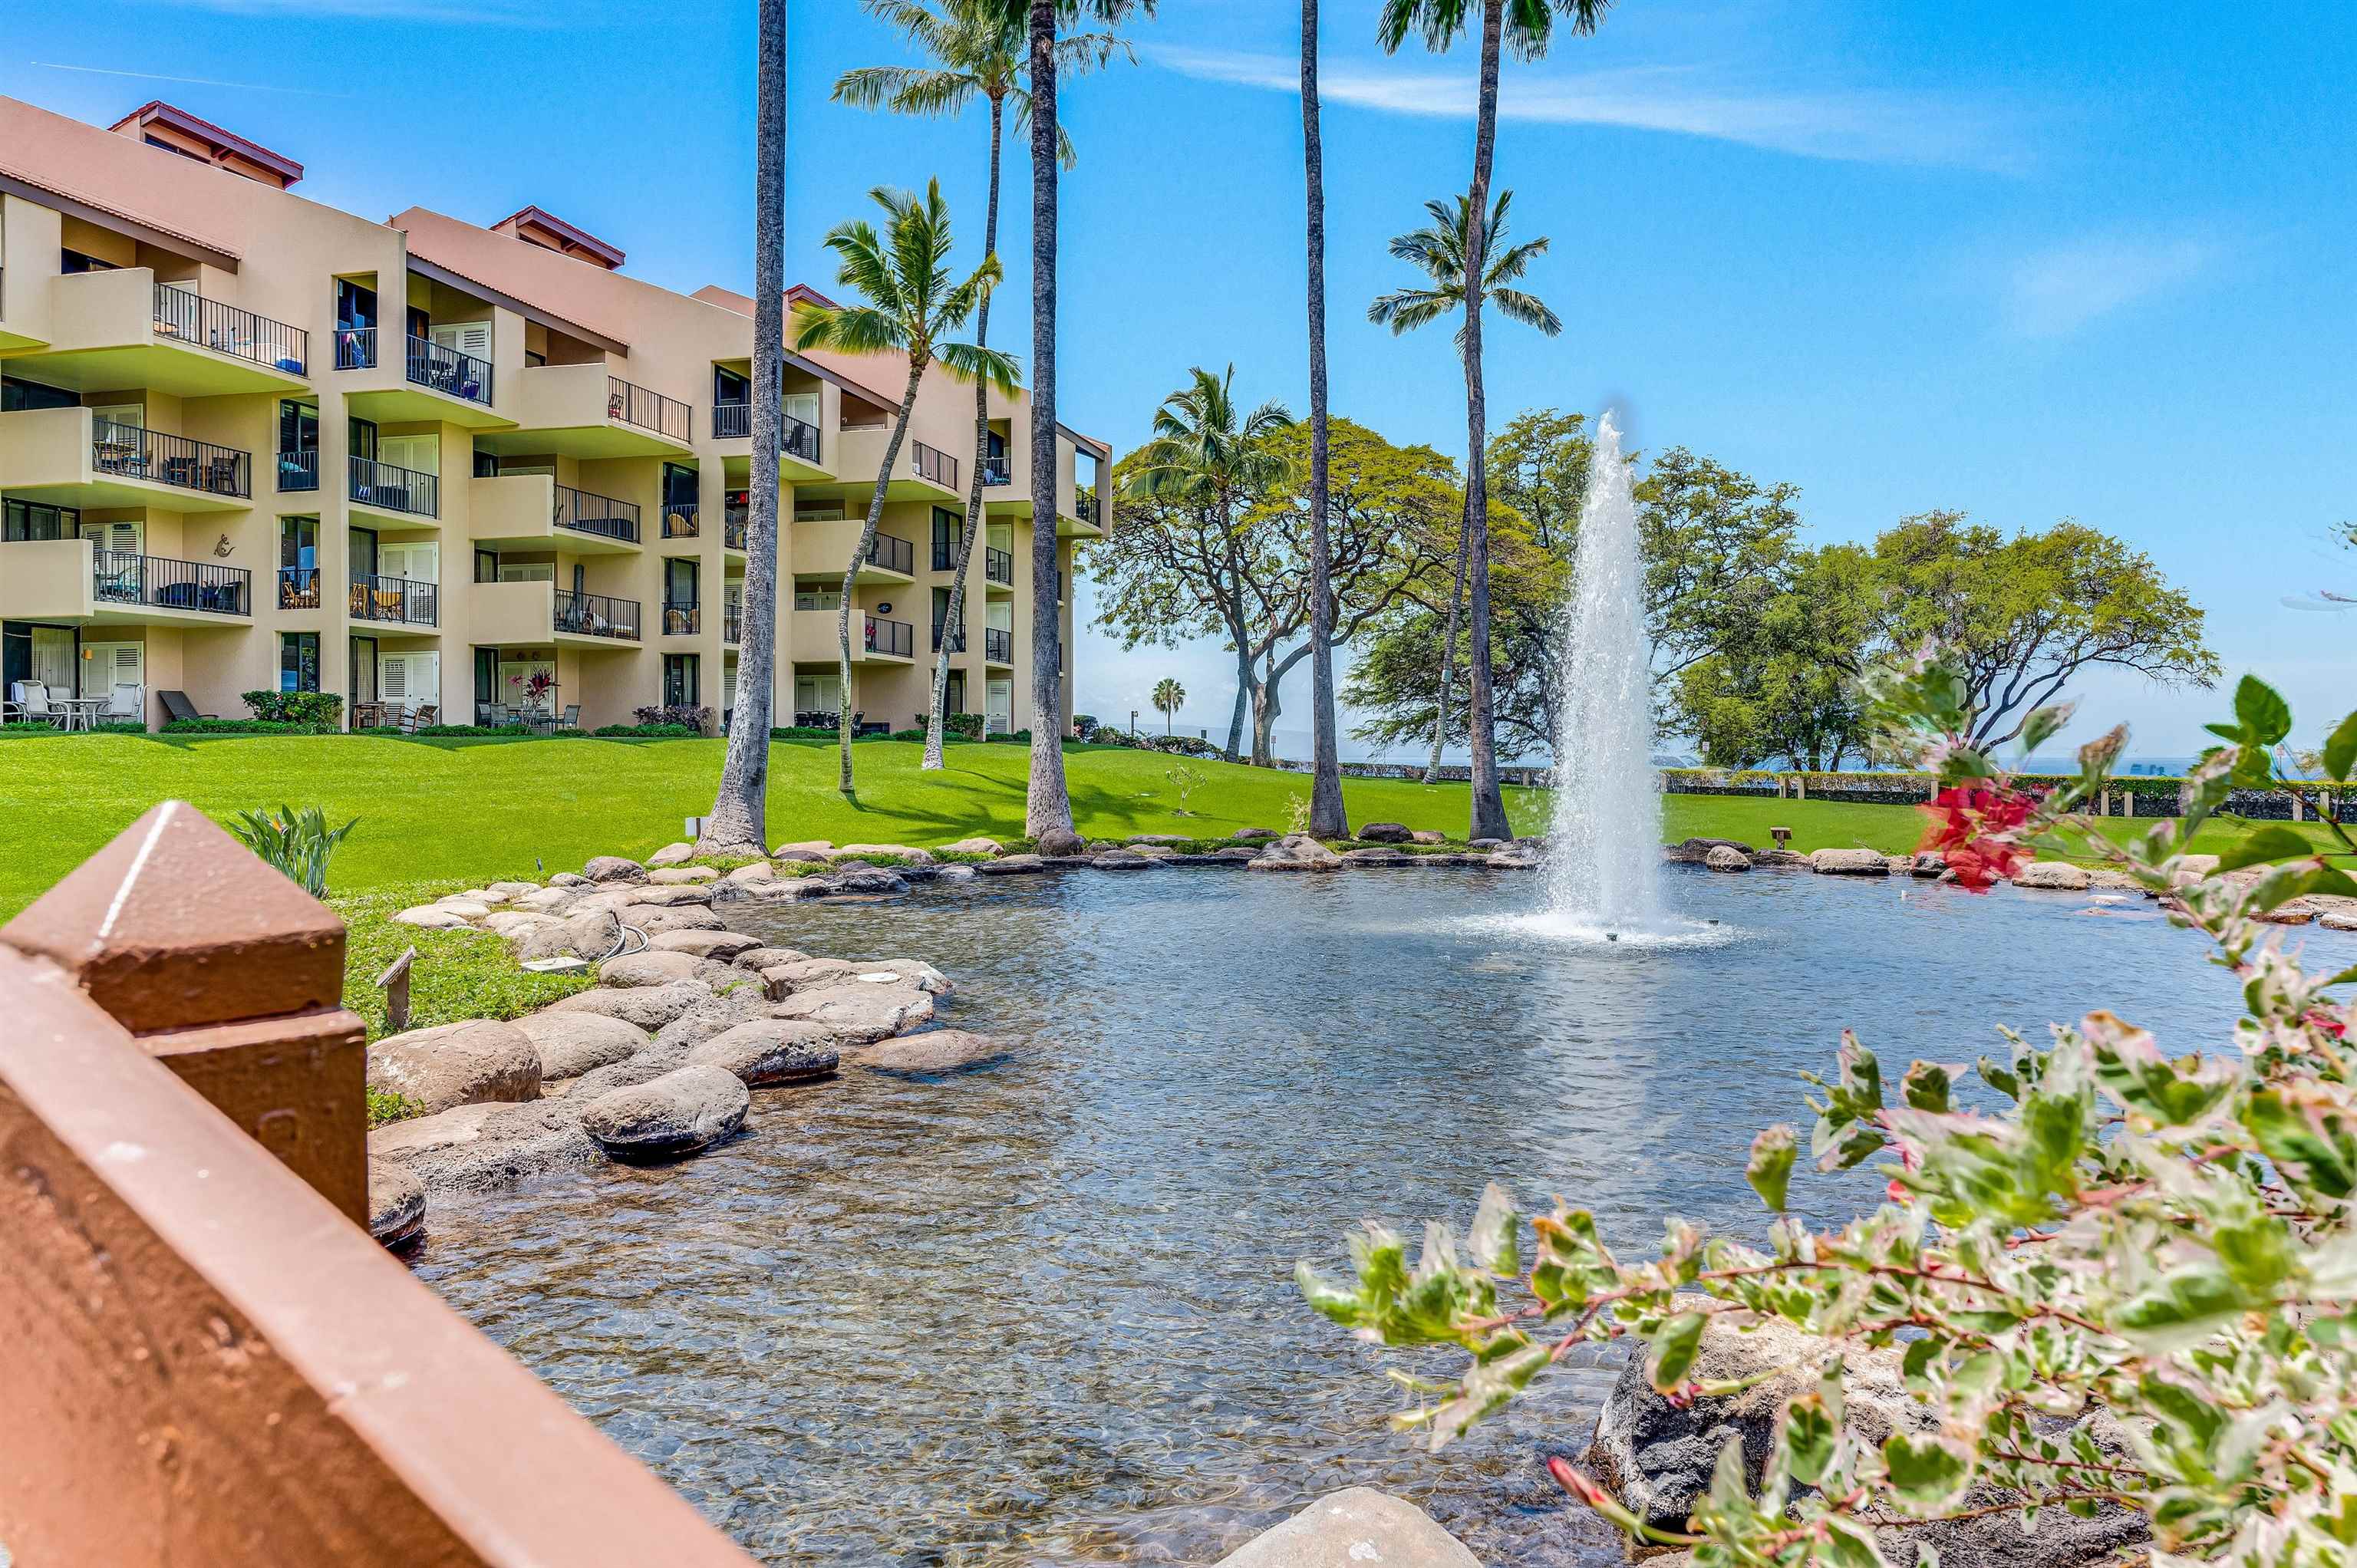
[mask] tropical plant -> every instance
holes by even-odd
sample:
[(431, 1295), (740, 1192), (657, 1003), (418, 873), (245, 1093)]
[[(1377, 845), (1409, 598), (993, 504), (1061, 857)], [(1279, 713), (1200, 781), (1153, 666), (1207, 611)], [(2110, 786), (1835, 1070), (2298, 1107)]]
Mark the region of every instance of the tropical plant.
[(1308, 502), (1313, 710), (1311, 821), (1314, 832), (1332, 839), (1350, 835), (1340, 771), (1332, 654), (1334, 612), (1328, 519), (1329, 457), (1324, 258), (1324, 190), (1318, 88), (1318, 0), (1302, 0), (1300, 68), (1306, 182), (1310, 433)]
[(841, 258), (836, 281), (867, 299), (863, 306), (799, 306), (795, 318), (801, 347), (864, 355), (897, 353), (907, 358), (906, 383), (878, 469), (863, 527), (845, 573), (838, 612), (839, 676), (839, 789), (853, 791), (851, 619), (859, 573), (873, 545), (901, 446), (925, 372), (937, 364), (950, 378), (1011, 394), (1020, 383), (1013, 357), (977, 344), (944, 341), (974, 314), (1000, 278), (999, 262), (990, 254), (963, 281), (954, 281), (948, 267), (952, 238), (948, 210), (936, 178), (922, 197), (878, 186), (869, 193), (887, 216), (884, 234), (865, 220), (839, 224), (823, 242)]
[[(1173, 573), (1164, 587), (1192, 585), (1192, 594), (1157, 591), (1123, 619), (1132, 645), (1148, 636), (1168, 641), (1210, 630), (1224, 631), (1238, 657), (1238, 689), (1225, 757), (1237, 760), (1248, 703), (1256, 682), (1251, 657), (1248, 558), (1254, 546), (1243, 530), (1243, 509), (1256, 491), (1282, 483), (1290, 472), (1286, 457), (1269, 438), (1294, 423), (1287, 408), (1272, 399), (1244, 413), (1232, 397), (1233, 363), (1221, 375), (1194, 366), (1188, 384), (1167, 396), (1153, 418), (1150, 439), (1122, 466), (1129, 470), (1125, 494), (1159, 506), (1157, 514), (1114, 521), (1107, 543), (1092, 557), (1102, 560), (1134, 547), (1142, 558)], [(1116, 624), (1117, 605), (1108, 601), (1105, 624)]]
[[(1384, 1345), (1454, 1345), (1473, 1365), (1398, 1419), (1441, 1446), (1509, 1402), (1577, 1345), (1633, 1337), (1653, 1389), (1674, 1402), (1730, 1391), (1696, 1380), (1695, 1359), (1706, 1328), (1776, 1321), (1830, 1340), (1847, 1359), (1892, 1350), (1915, 1414), (1873, 1434), (1845, 1420), (1845, 1359), (1781, 1412), (1764, 1460), (1730, 1441), (1683, 1531), (1650, 1524), (1566, 1458), (1546, 1464), (1565, 1489), (1647, 1544), (1691, 1546), (1696, 1568), (1879, 1568), (1885, 1528), (1988, 1515), (2121, 1510), (2143, 1517), (2156, 1568), (2324, 1568), (2357, 1552), (2357, 1079), (2350, 1054), (2357, 970), (2312, 978), (2270, 937), (2266, 917), (2305, 896), (2356, 894), (2357, 836), (2316, 785), (2273, 779), (2270, 754), (2292, 728), (2287, 703), (2246, 676), (2216, 746), (2191, 770), (2182, 815), (2116, 845), (2079, 813), (2104, 789), (2126, 733), (2117, 728), (2081, 750), (2079, 775), (2041, 796), (1975, 745), (1969, 664), (1929, 652), (1869, 671), (1860, 690), (1881, 731), (1938, 774), (1924, 841), (1973, 889), (2012, 872), (2035, 850), (2099, 858), (2140, 882), (2179, 925), (2202, 932), (2237, 980), (2244, 1015), (2221, 1055), (2170, 1055), (2147, 1032), (2105, 1010), (1979, 1063), (1977, 1090), (1953, 1067), (1919, 1060), (1893, 1083), (1866, 1045), (1845, 1034), (1835, 1078), (1817, 1079), (1810, 1157), (1828, 1172), (1889, 1155), (1883, 1207), (1840, 1228), (1815, 1229), (1784, 1211), (1802, 1140), (1792, 1125), (1770, 1127), (1753, 1142), (1746, 1176), (1775, 1219), (1759, 1247), (1670, 1219), (1655, 1260), (1623, 1261), (1587, 1211), (1560, 1206), (1524, 1227), (1513, 1199), (1493, 1183), (1463, 1238), (1434, 1226), (1414, 1263), (1401, 1236), (1376, 1225), (1351, 1239), (1354, 1283), (1298, 1271), (1304, 1295), (1325, 1315)], [(2291, 788), (2323, 825), (2325, 848), (2287, 824), (2247, 824), (2212, 868), (2182, 853), (2237, 788)], [(2357, 713), (2334, 728), (2320, 760), (2335, 783), (2357, 778)], [(2070, 710), (2047, 706), (2022, 725), (2025, 753), (2060, 731)]]
[(357, 817), (336, 828), (329, 828), (324, 811), (315, 805), (299, 811), (283, 803), (274, 812), (264, 810), (241, 810), (230, 822), (231, 830), (256, 856), (296, 883), (315, 898), (326, 896), (328, 865), (334, 852), (358, 824)]
[(1176, 815), (1192, 815), (1187, 805), (1190, 794), (1205, 781), (1205, 776), (1200, 769), (1182, 761), (1172, 766), (1166, 773), (1166, 778), (1172, 786), (1178, 799), (1178, 804), (1174, 811)]
[(785, 0), (759, 0), (757, 25), (756, 204), (749, 500), (736, 698), (715, 803), (698, 835), (698, 851), (715, 854), (765, 848), (771, 697), (775, 680), (777, 570), (784, 349), (783, 219), (787, 85)]
[[(1367, 317), (1400, 335), (1463, 308), (1470, 207), (1461, 195), (1451, 207), (1437, 200), (1425, 203), (1432, 223), (1392, 239), (1390, 254), (1418, 266), (1431, 281), (1427, 285), (1392, 291), (1371, 302)], [(1483, 292), (1508, 318), (1534, 327), (1551, 338), (1561, 332), (1560, 317), (1534, 295), (1510, 285), (1522, 277), (1532, 261), (1547, 251), (1551, 241), (1544, 237), (1501, 251), (1486, 267)], [(1469, 509), (1462, 521), (1446, 634), (1441, 643), (1441, 669), (1430, 756), (1424, 782), (1437, 783), (1448, 725), (1458, 628), (1466, 583), (1470, 522)], [(1502, 242), (1512, 191), (1500, 192), (1485, 229), (1489, 244)], [(1466, 330), (1462, 323), (1452, 337), (1461, 359), (1465, 352)]]
[[(868, 10), (897, 27), (934, 63), (925, 66), (861, 68), (844, 74), (834, 89), (834, 99), (861, 107), (928, 117), (956, 115), (980, 98), (988, 105), (987, 196), (984, 242), (986, 255), (996, 256), (1003, 128), (1009, 109), (1018, 128), (1028, 122), (1031, 100), (1024, 86), (1024, 36), (1019, 18), (1011, 17), (1004, 0), (946, 0), (937, 11), (915, 0), (865, 0)], [(953, 557), (944, 625), (962, 626), (968, 565), (984, 514), (983, 494), (988, 460), (989, 411), (987, 384), (977, 380), (975, 446), (965, 521)], [(923, 768), (941, 768), (952, 639), (945, 638), (936, 654)], [(1127, 46), (1109, 32), (1061, 38), (1055, 43), (1060, 68), (1073, 74), (1102, 66)], [(986, 293), (976, 308), (974, 342), (986, 347), (990, 301)], [(1059, 158), (1065, 168), (1076, 161), (1072, 144), (1059, 128)]]
[(1157, 682), (1151, 693), (1150, 700), (1155, 709), (1166, 717), (1166, 735), (1169, 734), (1176, 714), (1185, 703), (1186, 693), (1182, 684), (1174, 678), (1166, 677)]
[[(1593, 34), (1611, 0), (1480, 0), (1480, 38), (1473, 172), (1467, 197), (1468, 223), (1464, 242), (1464, 320), (1460, 349), (1467, 391), (1467, 548), (1472, 656), (1469, 741), (1471, 783), (1470, 837), (1512, 838), (1497, 771), (1491, 686), (1489, 544), (1482, 310), (1488, 271), (1490, 196), (1501, 52), (1508, 48), (1526, 61), (1545, 54), (1558, 13), (1575, 34)], [(1420, 33), (1428, 49), (1443, 53), (1464, 30), (1475, 0), (1383, 0), (1378, 25), (1378, 38), (1387, 52), (1395, 52), (1412, 32)]]

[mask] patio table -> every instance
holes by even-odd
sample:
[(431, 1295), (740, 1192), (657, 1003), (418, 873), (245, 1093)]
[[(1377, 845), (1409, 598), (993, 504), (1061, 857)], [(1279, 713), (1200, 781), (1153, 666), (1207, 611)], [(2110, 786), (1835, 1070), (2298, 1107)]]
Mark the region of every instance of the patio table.
[(93, 728), (97, 714), (110, 704), (112, 698), (53, 698), (52, 704), (64, 710), (67, 721), (65, 727), (69, 730), (86, 730)]

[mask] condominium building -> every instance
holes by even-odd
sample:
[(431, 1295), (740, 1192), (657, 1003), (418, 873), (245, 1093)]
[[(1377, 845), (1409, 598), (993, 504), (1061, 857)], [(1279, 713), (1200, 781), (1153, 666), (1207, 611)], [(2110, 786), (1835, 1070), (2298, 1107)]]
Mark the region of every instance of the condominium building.
[[(780, 474), (750, 472), (752, 302), (716, 286), (684, 295), (623, 274), (623, 250), (533, 206), (483, 227), (419, 207), (371, 222), (296, 195), (301, 164), (167, 104), (151, 103), (103, 129), (0, 97), (0, 693), (25, 681), (84, 700), (134, 686), (144, 720), (163, 722), (159, 692), (182, 692), (202, 713), (242, 717), (253, 690), (340, 693), (347, 713), (434, 708), (441, 723), (487, 722), (530, 705), (597, 727), (658, 705), (734, 707), (750, 487), (780, 485), (776, 723), (835, 713), (840, 596), (905, 382), (905, 361), (789, 354)], [(991, 394), (985, 534), (971, 567), (962, 625), (943, 624), (975, 446), (974, 392), (932, 371), (924, 379), (852, 597), (852, 703), (866, 725), (909, 728), (928, 707), (934, 650), (952, 648), (950, 707), (1006, 730), (1032, 725), (1032, 526), (1028, 399)], [(1071, 646), (1071, 543), (1094, 535), (1108, 447), (1066, 429), (1058, 442), (1059, 649)]]

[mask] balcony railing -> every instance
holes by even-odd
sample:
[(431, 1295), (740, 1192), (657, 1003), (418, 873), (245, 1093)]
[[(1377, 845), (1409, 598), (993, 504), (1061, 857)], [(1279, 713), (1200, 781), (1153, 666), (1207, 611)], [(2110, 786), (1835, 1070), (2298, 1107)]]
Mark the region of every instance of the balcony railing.
[(983, 476), (985, 486), (1006, 486), (1011, 483), (1011, 462), (1008, 456), (1003, 455), (985, 458), (983, 465)]
[(714, 405), (712, 413), (712, 435), (714, 439), (738, 439), (750, 437), (751, 406), (748, 403), (720, 403)]
[(616, 377), (608, 377), (608, 418), (646, 429), (684, 445), (691, 441), (691, 412), (687, 404)]
[(1083, 489), (1076, 491), (1075, 514), (1080, 521), (1093, 526), (1097, 523), (1099, 509), (1096, 495), (1091, 490)]
[(920, 441), (913, 443), (913, 467), (919, 477), (952, 490), (957, 489), (959, 467), (957, 460), (950, 455)]
[(909, 540), (879, 532), (873, 537), (866, 557), (868, 563), (883, 569), (905, 575), (912, 575), (914, 566), (914, 546)]
[(307, 374), (308, 334), (306, 330), (209, 299), (178, 285), (159, 282), (155, 285), (154, 325), (157, 335), (196, 344), (223, 354), (297, 375)]
[[(944, 639), (944, 628), (942, 622), (935, 621), (932, 626), (931, 648), (936, 653), (942, 650)], [(960, 628), (950, 639), (949, 652), (962, 653), (965, 650), (967, 640), (964, 631)]]
[(668, 636), (699, 635), (701, 626), (700, 605), (694, 602), (667, 602), (663, 606), (662, 633)]
[(723, 630), (724, 643), (735, 645), (741, 641), (742, 620), (743, 614), (741, 601), (731, 601), (724, 604)]
[(438, 517), (438, 476), (354, 456), (348, 458), (350, 500), (379, 510), (428, 517)]
[(638, 601), (559, 589), (554, 595), (554, 629), (560, 632), (632, 640), (640, 639), (640, 606)]
[(558, 485), (554, 489), (554, 521), (556, 526), (635, 543), (640, 538), (640, 508), (635, 503)]
[(486, 406), (491, 404), (493, 394), (493, 371), (489, 362), (413, 335), (407, 338), (406, 378), (412, 383)]
[(749, 508), (742, 505), (729, 505), (724, 509), (724, 548), (742, 551), (746, 549), (749, 524)]
[(280, 491), (316, 491), (319, 487), (319, 454), (317, 450), (290, 452), (282, 451), (277, 454), (276, 489)]
[(668, 539), (699, 537), (698, 502), (667, 502), (662, 505), (662, 537)]
[(438, 585), (431, 582), (380, 575), (356, 575), (351, 579), (349, 596), (350, 617), (355, 620), (433, 626), (438, 624)]
[(880, 618), (874, 616), (864, 616), (864, 648), (869, 653), (906, 659), (913, 658), (913, 628), (911, 624)]
[(147, 429), (104, 421), (93, 421), (92, 464), (100, 473), (137, 478), (220, 496), (243, 499), (251, 495), (251, 456), (246, 452)]
[(250, 572), (245, 569), (100, 549), (94, 552), (94, 590), (97, 602), (109, 606), (136, 606), (201, 611), (223, 615), (250, 616)]
[(316, 609), (319, 607), (318, 569), (315, 567), (282, 567), (276, 571), (276, 606), (282, 611)]
[(985, 628), (985, 657), (987, 663), (1012, 664), (1012, 630), (995, 628)]
[(335, 368), (340, 371), (373, 368), (378, 362), (376, 329), (373, 326), (339, 326), (335, 332)]
[(1010, 552), (992, 547), (985, 547), (985, 576), (987, 581), (1011, 586), (1014, 580), (1013, 556)]
[[(780, 414), (780, 453), (814, 465), (820, 461), (820, 431), (815, 425), (789, 414)], [(740, 439), (751, 436), (751, 406), (750, 403), (715, 403), (712, 413), (712, 435), (715, 439)]]

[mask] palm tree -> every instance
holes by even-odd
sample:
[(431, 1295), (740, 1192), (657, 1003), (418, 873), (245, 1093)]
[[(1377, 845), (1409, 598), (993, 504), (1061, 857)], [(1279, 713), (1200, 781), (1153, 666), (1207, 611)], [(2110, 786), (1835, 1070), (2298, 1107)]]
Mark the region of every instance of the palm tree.
[(1175, 714), (1184, 703), (1187, 694), (1182, 684), (1174, 678), (1165, 677), (1157, 683), (1151, 693), (1151, 704), (1166, 717), (1166, 736), (1171, 734)]
[(1307, 203), (1307, 254), (1311, 452), (1309, 493), (1313, 714), (1313, 782), (1308, 826), (1313, 837), (1347, 838), (1349, 830), (1340, 771), (1330, 640), (1334, 613), (1328, 526), (1329, 475), (1329, 427), (1324, 262), (1324, 206), (1318, 76), (1318, 0), (1302, 0), (1300, 67)]
[[(1481, 306), (1487, 276), (1487, 239), (1483, 220), (1488, 216), (1501, 50), (1510, 46), (1520, 59), (1536, 59), (1547, 48), (1555, 16), (1561, 13), (1575, 34), (1592, 35), (1611, 0), (1480, 0), (1481, 38), (1473, 174), (1468, 195), (1463, 346), (1468, 424), (1467, 542), (1471, 641), (1471, 837), (1511, 837), (1497, 772), (1491, 655), (1491, 629)], [(1474, 0), (1383, 0), (1377, 34), (1386, 52), (1395, 52), (1411, 30), (1420, 32), (1429, 50), (1444, 52), (1464, 29)]]
[[(867, 10), (899, 28), (934, 64), (928, 67), (876, 67), (852, 70), (837, 80), (833, 97), (856, 106), (928, 117), (956, 115), (979, 97), (988, 105), (989, 146), (985, 246), (986, 255), (996, 256), (1003, 130), (1010, 108), (1018, 127), (1028, 121), (1031, 99), (1023, 87), (1023, 30), (1001, 0), (945, 0), (938, 12), (915, 0), (866, 0)], [(955, 553), (944, 624), (948, 630), (937, 653), (922, 768), (941, 769), (951, 655), (963, 616), (968, 563), (981, 528), (989, 430), (986, 384), (976, 381), (976, 441), (965, 522)], [(1075, 73), (1102, 66), (1126, 46), (1108, 32), (1061, 38), (1057, 46), (1060, 66)], [(976, 313), (975, 344), (986, 346), (990, 302), (985, 295)], [(1059, 130), (1060, 159), (1067, 168), (1076, 160), (1070, 139)]]
[(776, 575), (780, 494), (777, 479), (781, 432), (782, 363), (784, 349), (783, 213), (786, 121), (786, 0), (759, 0), (758, 17), (755, 306), (751, 472), (745, 582), (746, 604), (739, 647), (739, 675), (722, 773), (714, 805), (697, 838), (705, 853), (766, 853), (766, 789), (770, 754), (770, 704), (775, 666)]
[(863, 306), (801, 306), (796, 317), (801, 347), (855, 354), (901, 353), (909, 363), (906, 386), (878, 470), (864, 527), (845, 570), (839, 609), (839, 789), (847, 795), (853, 789), (850, 617), (858, 575), (873, 545), (892, 476), (923, 376), (936, 363), (954, 380), (976, 381), (1011, 394), (1020, 383), (1013, 358), (978, 345), (942, 340), (975, 313), (1001, 275), (996, 255), (987, 255), (969, 277), (952, 282), (947, 264), (952, 242), (948, 211), (935, 179), (921, 198), (879, 186), (869, 193), (888, 216), (885, 234), (862, 219), (837, 225), (823, 242), (842, 259), (836, 280), (871, 302)]
[(1189, 384), (1168, 395), (1157, 410), (1129, 486), (1135, 496), (1170, 500), (1189, 507), (1226, 541), (1231, 564), (1229, 591), (1217, 593), (1238, 660), (1238, 691), (1226, 752), (1227, 760), (1236, 760), (1241, 746), (1243, 719), (1254, 679), (1241, 580), (1243, 542), (1237, 534), (1238, 504), (1252, 492), (1282, 482), (1287, 476), (1287, 458), (1268, 437), (1295, 423), (1287, 408), (1272, 400), (1242, 415), (1232, 396), (1233, 364), (1222, 376), (1195, 366)]
[(1072, 817), (1061, 752), (1062, 719), (1057, 556), (1058, 478), (1057, 349), (1059, 124), (1058, 120), (1059, 23), (1087, 13), (1112, 26), (1135, 10), (1152, 16), (1156, 0), (1002, 0), (1011, 12), (1019, 5), (1028, 48), (1028, 72), (1032, 100), (1032, 342), (1031, 447), (1033, 660), (1031, 751), (1026, 816), (1027, 835), (1071, 831)]
[[(1452, 208), (1437, 200), (1425, 203), (1431, 224), (1394, 238), (1389, 246), (1392, 255), (1419, 266), (1431, 280), (1430, 285), (1396, 290), (1378, 297), (1368, 308), (1369, 321), (1391, 326), (1394, 336), (1425, 325), (1463, 306), (1469, 204), (1459, 196)], [(1536, 297), (1509, 285), (1523, 276), (1532, 260), (1545, 252), (1551, 242), (1543, 237), (1501, 252), (1487, 264), (1482, 292), (1507, 317), (1555, 337), (1562, 328), (1558, 316)], [(1437, 783), (1448, 725), (1460, 608), (1466, 580), (1469, 521), (1462, 526), (1449, 611), (1432, 750), (1424, 782)], [(1485, 227), (1489, 242), (1502, 242), (1512, 192), (1501, 191)], [(1465, 333), (1461, 325), (1454, 338), (1461, 357), (1465, 349)]]

